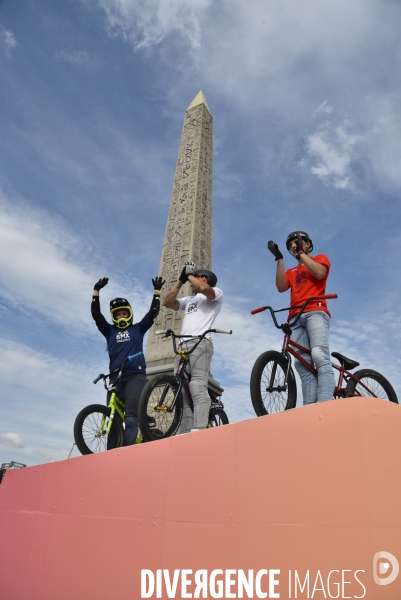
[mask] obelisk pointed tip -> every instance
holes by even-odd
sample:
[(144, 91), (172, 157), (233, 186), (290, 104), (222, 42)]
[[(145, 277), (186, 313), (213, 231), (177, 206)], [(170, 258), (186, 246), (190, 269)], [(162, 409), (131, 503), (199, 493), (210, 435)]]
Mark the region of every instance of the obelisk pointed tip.
[(188, 107), (187, 110), (191, 109), (201, 104), (204, 104), (211, 115), (211, 113), (204, 95), (202, 91), (199, 91), (199, 92), (191, 103)]

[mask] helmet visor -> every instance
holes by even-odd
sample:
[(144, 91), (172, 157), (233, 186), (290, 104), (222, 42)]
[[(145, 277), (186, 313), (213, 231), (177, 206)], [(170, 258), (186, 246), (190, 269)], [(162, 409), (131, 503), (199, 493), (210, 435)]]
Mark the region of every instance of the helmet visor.
[[(123, 329), (127, 327), (132, 324), (133, 318), (133, 312), (131, 306), (127, 305), (128, 306), (121, 306), (114, 308), (110, 310), (112, 320), (118, 329)], [(115, 314), (124, 310), (127, 314), (118, 318), (115, 317)]]

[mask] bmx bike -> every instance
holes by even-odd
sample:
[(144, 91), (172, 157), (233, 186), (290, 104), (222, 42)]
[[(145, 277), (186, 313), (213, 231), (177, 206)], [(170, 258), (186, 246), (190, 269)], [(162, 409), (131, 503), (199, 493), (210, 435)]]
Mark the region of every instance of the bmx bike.
[[(278, 323), (275, 314), (279, 312), (291, 310), (288, 308), (273, 310), (271, 306), (262, 307), (252, 310), (250, 314), (255, 314), (266, 310), (270, 311), (275, 326), (284, 332), (284, 338), (281, 352), (275, 351), (265, 351), (256, 361), (252, 370), (250, 384), (251, 400), (257, 416), (275, 413), (296, 407), (297, 393), (296, 381), (292, 367), (291, 355), (298, 360), (317, 377), (317, 371), (298, 351), (310, 356), (311, 351), (291, 339), (292, 328), (298, 321), (310, 301), (336, 299), (338, 294), (329, 294), (308, 298), (302, 306), (292, 307), (300, 310), (292, 320), (282, 324)], [(333, 368), (339, 372), (337, 384), (334, 390), (333, 397), (338, 398), (361, 396), (368, 396), (387, 400), (398, 404), (398, 398), (391, 384), (383, 375), (371, 369), (362, 369), (352, 373), (350, 371), (361, 364), (336, 352), (330, 354), (339, 361), (340, 365), (332, 363)]]
[[(107, 450), (107, 442), (109, 434), (113, 429), (113, 434), (116, 440), (116, 447), (121, 447), (125, 445), (125, 432), (123, 424), (125, 420), (124, 412), (125, 408), (124, 402), (118, 397), (116, 385), (122, 374), (125, 365), (128, 360), (132, 361), (144, 353), (140, 352), (128, 357), (119, 368), (106, 375), (100, 373), (93, 382), (95, 384), (103, 378), (105, 388), (110, 394), (109, 401), (107, 406), (99, 404), (90, 405), (82, 409), (77, 416), (74, 423), (74, 437), (76, 445), (79, 450), (83, 455), (101, 452)], [(117, 372), (117, 375), (113, 383), (106, 384), (108, 379)], [(142, 435), (139, 430), (135, 443), (142, 443)]]
[[(142, 392), (139, 402), (138, 414), (139, 426), (145, 441), (152, 441), (174, 436), (180, 427), (183, 411), (183, 401), (182, 390), (184, 389), (193, 411), (193, 402), (189, 386), (191, 375), (188, 369), (189, 356), (209, 332), (231, 334), (233, 330), (209, 329), (199, 336), (175, 334), (170, 328), (166, 330), (156, 331), (156, 335), (164, 335), (164, 337), (172, 337), (174, 351), (180, 358), (176, 374), (173, 376), (165, 374), (158, 375), (149, 380)], [(208, 428), (228, 424), (229, 420), (224, 410), (224, 406), (221, 400), (209, 392), (211, 403), (209, 414)], [(177, 349), (177, 338), (181, 339), (188, 338), (199, 341), (189, 350)]]

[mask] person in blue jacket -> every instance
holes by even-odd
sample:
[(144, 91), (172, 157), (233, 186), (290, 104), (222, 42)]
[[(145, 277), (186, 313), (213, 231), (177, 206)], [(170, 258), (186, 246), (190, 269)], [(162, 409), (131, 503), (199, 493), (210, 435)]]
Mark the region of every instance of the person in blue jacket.
[[(161, 289), (164, 283), (161, 277), (152, 280), (154, 292), (149, 312), (137, 323), (133, 323), (133, 312), (130, 303), (124, 298), (114, 298), (110, 303), (110, 311), (113, 325), (109, 324), (101, 313), (100, 306), (99, 291), (108, 284), (109, 278), (101, 278), (94, 286), (91, 308), (92, 316), (99, 330), (106, 339), (110, 362), (109, 366), (110, 372), (119, 368), (127, 357), (143, 351), (143, 337), (152, 325), (160, 310), (160, 299)], [(146, 362), (142, 353), (136, 360), (126, 362), (123, 372), (116, 385), (119, 398), (125, 403), (125, 429), (126, 445), (134, 445), (138, 430), (138, 404), (141, 393), (146, 383)], [(112, 429), (108, 437), (107, 449), (115, 448), (116, 443), (116, 437)], [(109, 380), (113, 384), (113, 375)], [(115, 382), (117, 372), (114, 377)]]

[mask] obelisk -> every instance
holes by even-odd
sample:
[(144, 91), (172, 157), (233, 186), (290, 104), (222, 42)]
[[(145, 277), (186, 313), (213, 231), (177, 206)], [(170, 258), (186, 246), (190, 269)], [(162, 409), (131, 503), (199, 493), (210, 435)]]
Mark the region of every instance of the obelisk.
[[(162, 295), (162, 299), (178, 277), (185, 262), (191, 259), (200, 268), (211, 269), (212, 263), (211, 245), (212, 239), (212, 117), (204, 95), (201, 90), (191, 103), (185, 113), (175, 174), (160, 264), (159, 273), (166, 281)], [(172, 329), (177, 333), (181, 332), (183, 312), (162, 308), (149, 334), (146, 355), (147, 370), (149, 374), (171, 370), (174, 359), (171, 337), (166, 339), (154, 334), (156, 330)], [(179, 298), (191, 294), (189, 282), (181, 288)]]

